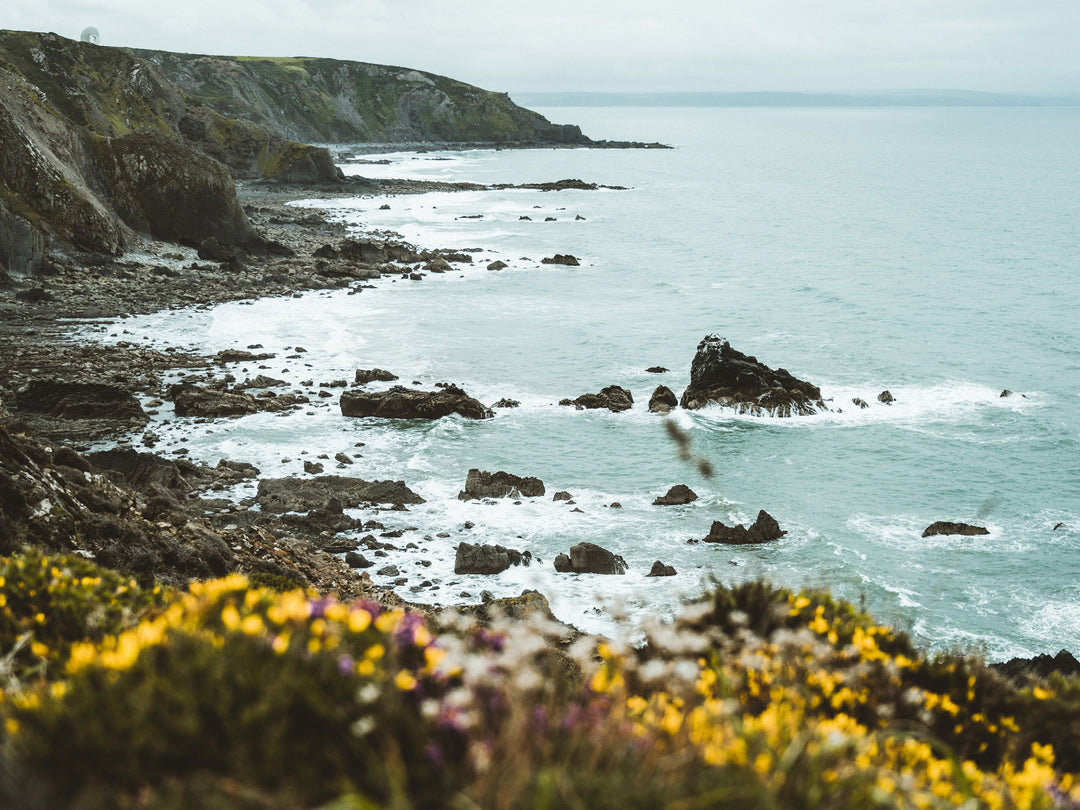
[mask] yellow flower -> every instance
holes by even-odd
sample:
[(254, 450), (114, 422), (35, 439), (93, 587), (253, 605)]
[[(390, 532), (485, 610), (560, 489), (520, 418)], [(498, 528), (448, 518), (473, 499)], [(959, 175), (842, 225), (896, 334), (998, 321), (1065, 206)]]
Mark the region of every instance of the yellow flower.
[(402, 691), (412, 691), (417, 686), (418, 682), (412, 674), (403, 668), (397, 675), (394, 680), (395, 686)]
[(353, 610), (349, 613), (347, 625), (350, 632), (357, 634), (363, 633), (372, 624), (372, 618), (369, 612), (360, 608)]
[(260, 636), (265, 630), (261, 616), (254, 614), (244, 618), (241, 624), (241, 629), (244, 634), (251, 637)]

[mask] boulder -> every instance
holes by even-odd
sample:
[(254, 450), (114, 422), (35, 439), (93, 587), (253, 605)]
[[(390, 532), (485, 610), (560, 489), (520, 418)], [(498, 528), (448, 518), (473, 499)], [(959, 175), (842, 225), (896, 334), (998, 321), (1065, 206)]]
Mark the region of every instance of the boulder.
[(394, 381), (399, 379), (398, 376), (384, 369), (375, 368), (373, 369), (357, 369), (355, 373), (355, 384), (359, 385), (363, 385), (373, 381)]
[(556, 557), (554, 565), (558, 572), (587, 573), (614, 575), (626, 574), (627, 562), (621, 557), (595, 544), (588, 542), (583, 542), (575, 545), (570, 549), (569, 555), (560, 554)]
[(572, 405), (579, 409), (608, 409), (614, 412), (629, 410), (633, 404), (633, 398), (631, 392), (616, 385), (611, 385), (594, 394), (584, 394), (573, 400), (567, 399), (560, 401), (559, 405)]
[(877, 398), (879, 402), (881, 402), (884, 404), (892, 404), (895, 400), (892, 394), (887, 390), (880, 392)]
[(666, 386), (661, 385), (656, 388), (651, 397), (648, 404), (648, 411), (656, 413), (668, 413), (674, 408), (678, 406), (678, 400), (673, 391)]
[(391, 504), (423, 504), (425, 500), (412, 491), (402, 481), (366, 481), (356, 478), (337, 476), (322, 476), (310, 479), (288, 478), (260, 480), (256, 498), (259, 505), (264, 511), (276, 513), (291, 512), (308, 512), (312, 510), (327, 509), (332, 500), (336, 500), (341, 508), (354, 508), (364, 504), (376, 503)]
[(647, 373), (657, 374), (664, 373), (669, 373), (670, 369), (660, 366), (654, 366), (646, 369)]
[(458, 545), (456, 552), (454, 574), (497, 574), (512, 566), (529, 565), (532, 559), (531, 551), (522, 552), (499, 545), (473, 544), (463, 542)]
[(865, 409), (869, 407), (868, 403), (861, 398), (857, 397), (852, 399), (852, 403), (857, 406), (861, 409)]
[(455, 413), (474, 419), (486, 419), (494, 416), (491, 410), (456, 386), (451, 386), (432, 392), (418, 391), (398, 385), (384, 392), (346, 391), (341, 394), (340, 407), (343, 415), (353, 417), (372, 417), (406, 419), (436, 419)]
[(678, 572), (671, 566), (665, 564), (658, 560), (654, 562), (654, 563), (647, 577), (664, 577), (675, 576)]
[(63, 419), (105, 419), (127, 421), (132, 419), (144, 424), (150, 420), (136, 398), (126, 390), (99, 383), (56, 382), (35, 380), (15, 395), (14, 404), (18, 409)]
[(499, 260), (497, 260), (487, 265), (487, 270), (492, 271), (498, 271), (504, 269), (509, 266), (506, 263)]
[(657, 497), (653, 502), (653, 505), (667, 506), (670, 505), (685, 505), (697, 500), (698, 497), (688, 486), (680, 484), (671, 487), (665, 495)]
[(364, 569), (373, 567), (374, 563), (359, 553), (354, 551), (350, 551), (345, 554), (345, 562), (350, 568), (357, 569)]
[(520, 407), (520, 402), (516, 400), (508, 398), (503, 398), (493, 404), (491, 408), (503, 408), (507, 409)]
[(533, 477), (521, 477), (501, 471), (491, 473), (474, 468), (469, 470), (464, 489), (457, 495), (460, 500), (491, 498), (505, 498), (536, 497), (545, 495), (545, 487), (540, 479)]
[(543, 264), (549, 264), (567, 266), (579, 266), (580, 264), (579, 260), (571, 254), (556, 254), (552, 257), (546, 257), (541, 260)]
[(719, 521), (713, 522), (709, 535), (703, 538), (703, 542), (728, 544), (733, 545), (755, 544), (776, 540), (786, 535), (787, 531), (781, 530), (776, 520), (762, 509), (758, 515), (756, 521), (748, 529), (741, 524), (729, 527)]
[(709, 334), (699, 344), (691, 369), (691, 382), (683, 394), (680, 405), (688, 409), (699, 409), (713, 403), (732, 408), (743, 414), (781, 416), (806, 415), (827, 409), (818, 387), (796, 378), (784, 369), (773, 370), (761, 363), (755, 358), (734, 350), (726, 339)]
[(1007, 677), (1022, 688), (1039, 679), (1045, 679), (1054, 673), (1073, 678), (1080, 677), (1080, 662), (1067, 650), (1063, 649), (1055, 656), (1042, 654), (1029, 658), (1013, 658), (1006, 662), (990, 664), (990, 667)]
[(987, 535), (991, 532), (986, 528), (969, 524), (943, 521), (939, 521), (932, 524), (925, 529), (921, 535), (923, 538), (938, 535), (962, 535), (966, 536)]
[(233, 417), (257, 413), (260, 409), (257, 400), (251, 395), (243, 392), (213, 389), (187, 383), (171, 386), (166, 397), (173, 401), (176, 415), (180, 417), (190, 416), (212, 418)]

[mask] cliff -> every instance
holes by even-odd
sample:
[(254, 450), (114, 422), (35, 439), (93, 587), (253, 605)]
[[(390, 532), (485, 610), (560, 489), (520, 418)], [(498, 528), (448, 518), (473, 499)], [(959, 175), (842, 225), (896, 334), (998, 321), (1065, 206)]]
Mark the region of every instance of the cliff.
[(305, 143), (485, 142), (507, 144), (590, 144), (577, 126), (552, 124), (543, 116), (514, 104), (506, 94), (487, 91), (453, 79), (406, 68), (320, 58), (262, 58), (209, 56), (138, 50), (133, 52), (154, 65), (171, 82), (221, 114), (249, 122)]

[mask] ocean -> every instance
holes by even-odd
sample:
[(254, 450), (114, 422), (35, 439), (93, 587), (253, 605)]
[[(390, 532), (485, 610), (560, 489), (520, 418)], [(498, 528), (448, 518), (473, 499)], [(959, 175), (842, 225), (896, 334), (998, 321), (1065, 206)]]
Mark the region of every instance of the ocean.
[[(404, 481), (428, 503), (377, 517), (421, 548), (389, 553), (407, 581), (396, 590), (411, 601), (457, 605), (538, 588), (561, 619), (589, 631), (630, 633), (645, 620), (665, 620), (712, 585), (761, 578), (790, 587), (822, 587), (908, 632), (922, 649), (963, 649), (997, 661), (1080, 646), (1080, 108), (587, 108), (539, 109), (552, 121), (578, 123), (590, 137), (668, 142), (674, 150), (489, 150), (379, 154), (390, 164), (343, 164), (347, 174), (524, 184), (573, 178), (626, 190), (457, 192), (386, 198), (299, 201), (363, 230), (391, 231), (424, 248), (478, 248), (474, 263), (416, 281), (385, 278), (358, 293), (321, 292), (132, 318), (93, 337), (216, 351), (258, 343), (279, 354), (261, 373), (295, 382), (349, 380), (357, 368), (384, 367), (410, 383), (454, 382), (488, 405), (506, 396), (522, 403), (486, 421), (387, 422), (342, 417), (334, 396), (299, 412), (192, 424), (163, 409), (150, 429), (162, 436), (161, 452), (184, 446), (197, 461), (248, 460), (269, 476), (303, 475), (303, 461), (346, 451), (357, 464), (327, 473)], [(661, 383), (682, 394), (699, 340), (719, 333), (736, 349), (820, 386), (831, 412), (787, 419), (739, 416), (718, 407), (672, 415), (716, 472), (710, 479), (679, 458), (659, 416), (646, 412), (650, 393)], [(545, 497), (486, 504), (456, 498), (470, 467), (542, 478)], [(494, 576), (454, 576), (455, 547), (464, 540), (528, 550), (541, 561)], [(625, 557), (631, 568), (625, 576), (561, 575), (551, 566), (555, 555), (586, 539)], [(763, 508), (788, 532), (777, 543), (738, 547), (686, 542), (706, 536), (713, 521), (750, 524)], [(636, 405), (628, 412), (579, 411), (556, 403), (611, 385), (629, 388)], [(938, 519), (985, 525), (989, 535), (920, 537)], [(653, 507), (652, 500), (682, 482), (700, 497), (687, 506)], [(675, 567), (673, 578), (646, 578), (655, 559)], [(557, 252), (577, 256), (578, 268), (540, 263)], [(573, 504), (551, 499), (559, 489), (572, 493)]]

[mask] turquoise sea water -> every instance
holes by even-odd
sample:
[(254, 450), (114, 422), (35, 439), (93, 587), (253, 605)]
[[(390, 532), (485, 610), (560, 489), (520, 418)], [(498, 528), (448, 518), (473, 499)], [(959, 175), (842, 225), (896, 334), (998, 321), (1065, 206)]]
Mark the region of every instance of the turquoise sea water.
[[(210, 464), (223, 457), (254, 462), (268, 475), (300, 474), (303, 459), (344, 451), (361, 455), (344, 474), (404, 480), (429, 503), (383, 521), (405, 527), (424, 550), (390, 555), (410, 581), (398, 590), (408, 599), (449, 603), (539, 588), (562, 618), (590, 630), (667, 615), (714, 578), (727, 582), (763, 576), (789, 586), (824, 586), (911, 632), (921, 646), (981, 649), (992, 661), (1080, 645), (1080, 109), (926, 108), (880, 109), (578, 109), (540, 110), (554, 121), (575, 121), (592, 137), (667, 141), (675, 150), (546, 150), (395, 154), (387, 166), (345, 165), (354, 174), (515, 183), (571, 178), (628, 187), (627, 191), (507, 191), (310, 202), (361, 228), (390, 229), (425, 247), (482, 248), (473, 267), (416, 282), (383, 280), (359, 294), (321, 293), (126, 320), (124, 338), (219, 350), (256, 343), (281, 353), (262, 373), (293, 380), (351, 379), (356, 368), (383, 367), (426, 386), (451, 380), (488, 404), (507, 396), (523, 404), (486, 422), (383, 423), (343, 418), (332, 399), (304, 413), (151, 428)], [(718, 408), (675, 415), (717, 474), (708, 480), (677, 458), (659, 417), (646, 413), (650, 393), (661, 382), (681, 394), (697, 344), (708, 332), (724, 335), (738, 349), (819, 385), (835, 412), (791, 419), (740, 417)], [(463, 503), (455, 498), (470, 467), (541, 477), (549, 495), (520, 505)], [(453, 550), (461, 539), (532, 550), (545, 564), (490, 577), (454, 577)], [(789, 534), (774, 545), (736, 548), (686, 544), (707, 534), (712, 521), (751, 522), (760, 508), (769, 511)], [(582, 539), (621, 553), (632, 566), (625, 578), (556, 575), (550, 560)], [(636, 405), (629, 413), (575, 411), (556, 402), (614, 384), (631, 389)], [(977, 523), (991, 530), (986, 537), (919, 537), (937, 519)], [(702, 497), (687, 507), (653, 507), (651, 501), (675, 483), (687, 483)], [(657, 558), (679, 570), (674, 580), (643, 577)], [(572, 253), (582, 261), (576, 269), (541, 264), (554, 253)], [(579, 508), (549, 500), (555, 490), (569, 490)], [(295, 344), (308, 349), (301, 359), (284, 360)], [(875, 400), (887, 388), (897, 400), (889, 407)], [(510, 266), (499, 273), (483, 269), (497, 258)], [(865, 411), (850, 404), (856, 395), (872, 403)], [(412, 591), (425, 578), (439, 587)]]

